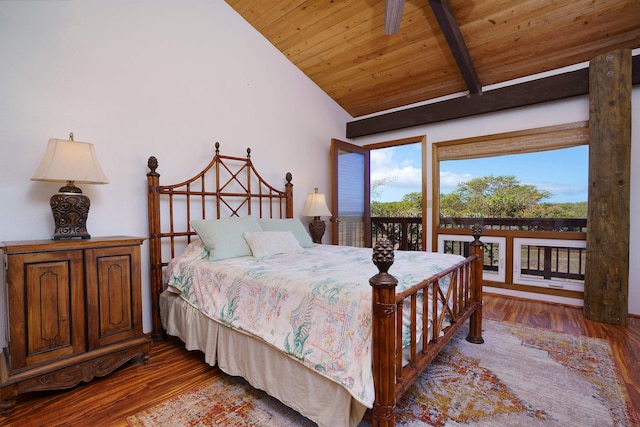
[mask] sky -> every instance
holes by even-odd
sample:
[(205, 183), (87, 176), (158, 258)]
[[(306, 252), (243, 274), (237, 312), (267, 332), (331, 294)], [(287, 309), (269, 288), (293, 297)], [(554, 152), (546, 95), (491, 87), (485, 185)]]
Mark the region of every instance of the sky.
[[(569, 202), (586, 202), (588, 191), (588, 145), (565, 149), (478, 159), (447, 161), (440, 163), (440, 177), (441, 193), (449, 193), (457, 188), (458, 183), (485, 176), (514, 175), (521, 184), (533, 185), (540, 189), (549, 191), (553, 197), (541, 201), (550, 203)], [(421, 143), (371, 150), (371, 184), (382, 181), (385, 185), (380, 185), (372, 193), (372, 200), (384, 202), (399, 201), (404, 194), (421, 191)]]

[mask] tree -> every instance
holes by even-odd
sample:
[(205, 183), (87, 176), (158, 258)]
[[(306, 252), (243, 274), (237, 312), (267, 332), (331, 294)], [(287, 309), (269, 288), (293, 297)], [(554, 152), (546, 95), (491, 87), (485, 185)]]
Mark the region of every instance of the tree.
[[(587, 218), (587, 202), (571, 203), (544, 203), (544, 199), (551, 197), (551, 193), (531, 185), (521, 184), (515, 176), (490, 176), (478, 178), (459, 184), (456, 190), (448, 194), (441, 194), (439, 204), (441, 217), (511, 218)], [(401, 201), (389, 202), (371, 202), (371, 217), (422, 217), (422, 192), (412, 192), (403, 196)]]
[(402, 201), (406, 203), (408, 207), (414, 210), (422, 211), (422, 192), (413, 192), (405, 194), (402, 198)]
[(441, 195), (440, 202), (440, 212), (442, 216), (484, 217), (489, 218), (515, 218), (531, 216), (538, 216), (545, 211), (540, 208), (539, 202), (551, 196), (550, 192), (539, 189), (532, 185), (521, 184), (515, 176), (490, 176), (476, 178), (466, 182), (460, 183), (455, 191), (447, 195)]
[(376, 217), (422, 217), (422, 192), (413, 192), (404, 195), (401, 201), (389, 202), (372, 202), (370, 206), (371, 208), (371, 216)]

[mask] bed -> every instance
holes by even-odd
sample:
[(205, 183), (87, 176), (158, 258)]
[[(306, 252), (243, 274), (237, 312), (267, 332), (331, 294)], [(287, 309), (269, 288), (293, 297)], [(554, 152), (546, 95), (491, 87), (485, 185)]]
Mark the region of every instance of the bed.
[(291, 174), (287, 172), (282, 190), (268, 184), (255, 169), (249, 148), (246, 157), (223, 156), (216, 142), (214, 157), (204, 169), (186, 181), (161, 186), (157, 158), (151, 157), (148, 162), (149, 237), (153, 328), (153, 339), (161, 339), (167, 334), (179, 337), (187, 349), (203, 351), (206, 362), (233, 376), (240, 376), (321, 426), (356, 426), (364, 417), (375, 426), (394, 426), (396, 402), (466, 320), (471, 321), (467, 341), (482, 344), (482, 279), (483, 247), (479, 239), (481, 227), (473, 227), (470, 257), (420, 252), (395, 252), (392, 243), (383, 239), (370, 248), (353, 248), (313, 244), (293, 212), (293, 187)]

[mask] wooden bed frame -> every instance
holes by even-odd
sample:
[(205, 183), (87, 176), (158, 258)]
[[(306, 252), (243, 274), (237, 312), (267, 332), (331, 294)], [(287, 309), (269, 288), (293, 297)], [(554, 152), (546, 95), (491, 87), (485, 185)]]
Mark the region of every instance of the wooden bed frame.
[[(482, 343), (482, 290), (483, 246), (479, 239), (482, 230), (480, 226), (472, 226), (472, 232), (471, 255), (462, 262), (399, 293), (395, 289), (397, 281), (388, 271), (393, 262), (393, 246), (386, 240), (377, 242), (373, 251), (373, 262), (380, 272), (370, 279), (372, 290), (372, 356), (375, 397), (374, 407), (365, 417), (375, 426), (395, 426), (395, 404), (466, 320), (470, 321), (469, 333), (466, 339), (473, 343)], [(159, 299), (163, 289), (162, 270), (174, 256), (197, 235), (189, 227), (189, 220), (215, 217), (251, 215), (272, 218), (293, 218), (293, 187), (291, 174), (287, 172), (284, 192), (265, 182), (255, 169), (251, 160), (251, 152), (248, 148), (246, 158), (221, 155), (216, 142), (214, 158), (203, 170), (188, 180), (173, 185), (160, 185), (157, 160), (154, 156), (148, 159), (148, 174), (149, 233), (153, 330), (153, 339), (160, 339), (164, 337), (159, 310)], [(429, 289), (431, 298), (423, 298), (424, 313), (431, 309), (433, 321), (430, 339), (416, 344), (417, 328), (423, 328), (422, 337), (428, 336), (428, 316), (423, 316), (423, 325), (417, 325), (417, 293)], [(403, 366), (402, 332), (403, 311), (408, 309), (413, 320), (411, 328), (412, 345), (403, 352), (409, 355), (409, 363)], [(447, 292), (440, 288), (439, 280), (450, 275), (450, 283)], [(453, 301), (442, 308), (438, 310), (438, 301)]]

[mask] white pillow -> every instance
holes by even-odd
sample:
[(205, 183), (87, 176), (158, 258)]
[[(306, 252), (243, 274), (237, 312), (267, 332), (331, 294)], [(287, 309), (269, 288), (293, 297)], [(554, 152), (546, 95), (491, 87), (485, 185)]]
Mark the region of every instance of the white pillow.
[(212, 220), (193, 220), (189, 223), (197, 233), (210, 253), (209, 260), (219, 260), (243, 256), (248, 256), (252, 255), (251, 250), (243, 237), (243, 233), (247, 231), (261, 231), (262, 229), (255, 218), (251, 216), (243, 217), (231, 217)]
[(278, 254), (292, 253), (303, 249), (290, 231), (264, 231), (260, 232), (244, 232), (244, 238), (249, 246), (254, 257), (263, 257)]
[(264, 231), (291, 231), (291, 232), (303, 248), (308, 248), (315, 245), (312, 240), (307, 230), (298, 218), (259, 218), (258, 221)]

